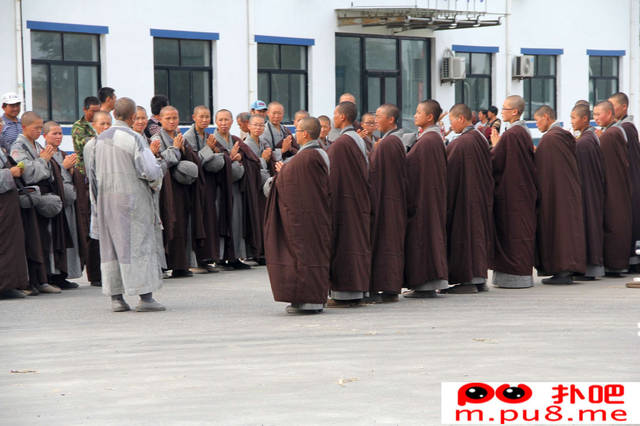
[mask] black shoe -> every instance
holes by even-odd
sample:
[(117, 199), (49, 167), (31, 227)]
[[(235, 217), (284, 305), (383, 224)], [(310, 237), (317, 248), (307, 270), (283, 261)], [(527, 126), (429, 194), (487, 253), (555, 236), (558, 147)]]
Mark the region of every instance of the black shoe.
[(17, 289), (9, 289), (0, 293), (0, 298), (11, 299), (24, 298), (26, 297), (25, 293)]
[(229, 263), (229, 267), (230, 266), (236, 270), (244, 270), (251, 269), (251, 266), (248, 265), (242, 262), (241, 260), (237, 259), (234, 261)]
[(176, 269), (177, 270), (172, 270), (172, 273), (171, 278), (177, 278), (192, 277), (193, 275), (193, 273), (192, 272), (188, 270), (184, 270)]
[(424, 298), (434, 298), (438, 297), (436, 291), (437, 290), (416, 291), (418, 290), (410, 290), (404, 293), (403, 292), (403, 297), (408, 298), (417, 298), (415, 299)]
[(618, 272), (605, 272), (605, 276), (609, 278), (623, 278), (624, 276), (622, 273)]
[(32, 286), (30, 285), (28, 289), (26, 291), (28, 296), (36, 296), (40, 294), (40, 292), (38, 288), (36, 286)]
[(573, 275), (573, 280), (576, 281), (594, 281), (597, 279), (594, 277), (588, 276), (577, 274), (579, 275)]
[(554, 275), (554, 276), (542, 280), (542, 284), (558, 285), (573, 284), (573, 280), (572, 280), (571, 276), (558, 275)]
[(77, 289), (79, 286), (78, 284), (67, 280), (62, 280), (55, 283), (56, 286), (63, 290), (73, 289)]
[(445, 289), (438, 290), (440, 294), (471, 294), (478, 293), (478, 289), (475, 284), (458, 284)]
[(266, 258), (262, 257), (261, 258), (257, 258), (256, 261), (259, 266), (265, 266), (266, 264)]
[(97, 282), (91, 282), (90, 285), (96, 287), (102, 287), (102, 283), (99, 281)]
[(489, 288), (486, 283), (482, 283), (484, 284), (475, 284), (475, 285), (477, 288), (478, 292), (488, 292), (489, 290)]

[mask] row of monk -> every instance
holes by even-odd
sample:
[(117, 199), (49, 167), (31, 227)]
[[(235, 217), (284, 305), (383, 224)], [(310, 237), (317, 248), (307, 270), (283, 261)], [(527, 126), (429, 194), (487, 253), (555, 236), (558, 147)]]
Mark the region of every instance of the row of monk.
[[(289, 302), (288, 312), (319, 312), (325, 307), (350, 307), (369, 302), (394, 302), (405, 287), (405, 297), (433, 297), (438, 293), (473, 293), (486, 290), (487, 269), (493, 269), (494, 286), (517, 288), (533, 286), (532, 270), (535, 265), (539, 275), (551, 275), (544, 283), (557, 284), (623, 272), (639, 262), (635, 254), (635, 186), (640, 148), (635, 128), (626, 114), (628, 99), (620, 93), (594, 107), (594, 118), (602, 130), (596, 132), (589, 124), (589, 104), (577, 103), (572, 112), (572, 124), (579, 140), (558, 125), (553, 109), (543, 106), (534, 114), (543, 137), (536, 151), (527, 127), (520, 118), (525, 104), (520, 96), (507, 97), (501, 113), (508, 129), (501, 135), (494, 131), (490, 142), (473, 127), (468, 106), (455, 104), (449, 112), (451, 127), (458, 136), (445, 147), (438, 121), (443, 112), (437, 101), (427, 100), (417, 106), (414, 121), (420, 132), (409, 138), (397, 126), (400, 110), (392, 104), (381, 105), (375, 113), (375, 125), (382, 136), (372, 144), (368, 132), (353, 127), (358, 112), (353, 99), (342, 100), (334, 112), (335, 140), (320, 138), (325, 123), (304, 114), (297, 118), (295, 137), (279, 121), (256, 114), (250, 116), (245, 140), (229, 134), (233, 118), (227, 109), (215, 114), (216, 131), (207, 135), (212, 115), (206, 107), (196, 107), (192, 129), (181, 135), (177, 110), (168, 104), (152, 117), (159, 125), (149, 138), (146, 111), (125, 97), (115, 103), (113, 127), (109, 113), (96, 111), (90, 118), (96, 134), (80, 146), (80, 153), (67, 156), (58, 149), (62, 136), (61, 127), (28, 111), (22, 118), (23, 132), (7, 154), (2, 153), (2, 196), (16, 202), (2, 204), (12, 220), (4, 222), (14, 246), (2, 261), (15, 265), (11, 277), (3, 277), (0, 288), (48, 291), (76, 286), (66, 278), (78, 277), (84, 263), (91, 283), (101, 283), (105, 294), (111, 296), (113, 311), (129, 310), (122, 294), (141, 295), (137, 310), (163, 310), (151, 293), (161, 285), (163, 268), (176, 277), (217, 270), (213, 264), (246, 269), (243, 259), (266, 260), (275, 300)], [(44, 130), (45, 149), (35, 141)], [(273, 102), (268, 108), (281, 109), (282, 105)]]

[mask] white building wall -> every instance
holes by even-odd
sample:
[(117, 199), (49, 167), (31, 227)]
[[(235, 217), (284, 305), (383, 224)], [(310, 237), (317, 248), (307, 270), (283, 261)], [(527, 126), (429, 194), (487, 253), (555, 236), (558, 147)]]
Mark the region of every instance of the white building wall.
[[(31, 107), (30, 39), (26, 20), (108, 26), (109, 33), (101, 37), (102, 85), (114, 87), (118, 96), (128, 96), (146, 107), (154, 93), (153, 70), (153, 39), (150, 35), (150, 28), (158, 29), (220, 33), (220, 39), (213, 42), (213, 105), (215, 109), (226, 107), (236, 113), (246, 110), (257, 94), (257, 48), (253, 35), (307, 38), (314, 39), (314, 45), (308, 48), (308, 106), (313, 115), (332, 114), (335, 101), (335, 32), (393, 34), (386, 28), (338, 27), (335, 9), (356, 6), (405, 6), (411, 2), (420, 6), (466, 8), (467, 1), (425, 0), (410, 2), (403, 0), (306, 0), (272, 0), (216, 1), (184, 0), (178, 2), (163, 0), (112, 0), (107, 3), (95, 3), (78, 0), (55, 2), (44, 0), (22, 0), (22, 8), (26, 96), (25, 110)], [(439, 67), (444, 51), (453, 45), (498, 46), (500, 51), (493, 55), (492, 103), (499, 107), (507, 93), (522, 94), (522, 82), (509, 77), (512, 58), (523, 48), (563, 48), (565, 53), (558, 58), (557, 102), (559, 118), (568, 129), (570, 110), (576, 100), (588, 98), (588, 49), (625, 50), (626, 54), (620, 61), (620, 90), (631, 93), (632, 113), (640, 110), (640, 70), (638, 64), (640, 15), (638, 0), (575, 0), (567, 1), (545, 0), (486, 0), (476, 4), (501, 17), (510, 5), (511, 11), (508, 34), (504, 24), (494, 27), (439, 31), (423, 30), (403, 32), (396, 34), (431, 38), (431, 93), (446, 109), (455, 102), (454, 86), (439, 82)], [(3, 41), (0, 58), (0, 93), (18, 90), (18, 74), (16, 68), (15, 0), (1, 0), (0, 37)], [(64, 147), (71, 148), (67, 137)]]

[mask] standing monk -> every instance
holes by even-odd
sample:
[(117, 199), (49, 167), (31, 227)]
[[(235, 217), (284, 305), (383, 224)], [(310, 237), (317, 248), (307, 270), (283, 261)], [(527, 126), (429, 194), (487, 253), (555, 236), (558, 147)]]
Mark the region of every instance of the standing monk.
[(599, 141), (594, 128), (590, 126), (590, 114), (589, 103), (585, 104), (576, 104), (571, 113), (571, 120), (574, 131), (581, 133), (576, 142), (576, 155), (582, 188), (583, 208), (585, 228), (584, 228), (586, 248), (586, 268), (584, 276), (573, 276), (578, 280), (593, 280), (597, 277), (604, 276), (605, 272), (603, 264), (603, 241), (604, 211), (606, 187), (604, 164), (604, 160)]
[(535, 185), (535, 166), (533, 142), (525, 122), (519, 118), (525, 109), (524, 99), (516, 94), (506, 98), (503, 104), (502, 116), (508, 127), (501, 137), (494, 128), (490, 136), (494, 147), (491, 152), (493, 172), (495, 183), (494, 212), (494, 221), (496, 234), (494, 256), (490, 266), (493, 271), (493, 285), (505, 288), (524, 288), (533, 286), (532, 271), (535, 257), (536, 209), (537, 191)]
[(606, 193), (604, 213), (604, 264), (607, 275), (619, 278), (621, 272), (626, 272), (629, 265), (629, 249), (632, 243), (632, 215), (631, 198), (632, 192), (629, 171), (629, 157), (625, 131), (621, 127), (616, 125), (613, 106), (610, 101), (602, 101), (594, 107), (593, 116), (597, 124), (603, 129), (600, 136), (601, 148), (604, 158), (606, 177)]
[(273, 150), (273, 161), (280, 161), (294, 155), (298, 150), (299, 146), (294, 140), (288, 128), (281, 123), (284, 117), (284, 106), (278, 102), (274, 101), (269, 103), (267, 114), (269, 120), (267, 121), (264, 133), (260, 136), (260, 143), (264, 146)]
[(316, 313), (321, 312), (326, 302), (330, 285), (329, 274), (331, 250), (331, 217), (329, 183), (329, 158), (318, 142), (321, 129), (320, 121), (315, 118), (302, 118), (298, 123), (296, 130), (297, 140), (301, 147), (297, 154), (285, 164), (276, 163), (277, 175), (269, 180), (264, 187), (268, 196), (265, 220), (265, 253), (270, 281), (275, 301), (292, 303), (286, 308), (288, 313)]
[(402, 141), (398, 135), (401, 130), (396, 126), (400, 115), (398, 107), (392, 104), (384, 104), (377, 109), (375, 119), (377, 128), (383, 136), (377, 144), (371, 154), (370, 177), (373, 213), (372, 236), (372, 248), (371, 297), (375, 299), (380, 292), (381, 302), (396, 302), (403, 286), (404, 276), (404, 249), (407, 220), (407, 178), (405, 149)]
[(535, 153), (536, 179), (538, 194), (538, 209), (536, 267), (539, 275), (554, 275), (541, 281), (545, 284), (573, 284), (572, 274), (585, 274), (586, 262), (586, 250), (584, 230), (582, 188), (576, 155), (575, 139), (568, 131), (564, 130), (556, 120), (556, 114), (550, 106), (543, 105), (534, 112), (537, 128), (544, 134)]
[(456, 104), (450, 109), (449, 116), (452, 130), (460, 135), (447, 146), (447, 230), (448, 240), (447, 247), (449, 271), (449, 282), (456, 285), (440, 292), (464, 294), (487, 290), (486, 284), (487, 272), (491, 256), (494, 236), (492, 219), (493, 197), (493, 180), (491, 170), (491, 160), (488, 143), (483, 135), (473, 127), (471, 110), (465, 104)]
[(327, 307), (350, 307), (360, 305), (369, 290), (371, 270), (371, 207), (369, 177), (369, 165), (364, 142), (356, 132), (352, 125), (357, 113), (356, 105), (351, 102), (341, 102), (334, 111), (334, 124), (340, 131), (340, 135), (329, 147), (328, 153), (332, 168), (330, 179), (330, 192), (332, 196), (332, 231), (333, 235), (331, 265), (331, 300), (327, 303)]
[(629, 101), (627, 95), (620, 91), (609, 98), (614, 108), (614, 114), (616, 119), (626, 135), (628, 144), (629, 173), (631, 188), (632, 226), (632, 236), (629, 261), (630, 265), (630, 269), (640, 273), (640, 256), (636, 255), (635, 250), (636, 241), (640, 241), (640, 143), (638, 135), (638, 131), (633, 122), (633, 117), (628, 115), (628, 105)]
[(442, 113), (439, 103), (433, 99), (418, 103), (414, 117), (414, 122), (417, 127), (424, 129), (420, 137), (410, 149), (406, 157), (408, 182), (409, 187), (407, 208), (408, 218), (405, 247), (405, 286), (410, 289), (403, 297), (415, 298), (436, 297), (436, 290), (448, 288), (447, 243), (446, 228), (447, 214), (447, 164), (446, 151), (437, 121)]

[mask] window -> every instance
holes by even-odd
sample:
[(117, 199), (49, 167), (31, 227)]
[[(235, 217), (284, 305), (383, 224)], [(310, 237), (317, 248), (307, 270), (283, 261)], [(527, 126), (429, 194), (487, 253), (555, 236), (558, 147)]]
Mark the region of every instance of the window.
[(524, 80), (524, 98), (526, 103), (524, 115), (524, 120), (533, 120), (533, 115), (537, 109), (543, 105), (548, 105), (556, 111), (556, 56), (552, 55), (534, 55), (534, 77), (530, 78)]
[(592, 106), (602, 101), (607, 100), (610, 96), (618, 91), (619, 83), (618, 75), (619, 59), (617, 56), (589, 56), (589, 100)]
[(90, 34), (32, 30), (30, 34), (31, 41), (32, 73), (32, 96), (33, 110), (46, 120), (54, 120), (60, 123), (68, 124), (76, 121), (82, 113), (84, 98), (88, 96), (96, 96), (100, 83), (99, 36), (95, 34)]
[(429, 45), (426, 39), (415, 38), (344, 34), (336, 34), (336, 103), (341, 94), (347, 92), (354, 94), (359, 105), (360, 113), (373, 112), (383, 103), (396, 104), (401, 110), (401, 122), (397, 124), (406, 129), (415, 129), (413, 121), (416, 105), (429, 96), (429, 71), (428, 67)]
[(483, 109), (488, 109), (491, 104), (491, 87), (492, 57), (490, 53), (455, 52), (456, 56), (465, 58), (466, 79), (455, 82), (455, 99), (456, 103), (464, 103), (473, 111), (477, 111)]
[(212, 108), (212, 75), (211, 54), (212, 48), (210, 40), (180, 39), (154, 37), (154, 72), (155, 94), (164, 94), (169, 97), (171, 104), (178, 110), (181, 124), (191, 123), (192, 109), (200, 104)]
[(283, 123), (292, 123), (295, 112), (302, 109), (307, 110), (307, 47), (299, 45), (276, 44), (266, 43), (258, 43), (258, 98), (268, 103), (272, 101), (280, 102), (285, 108)]

